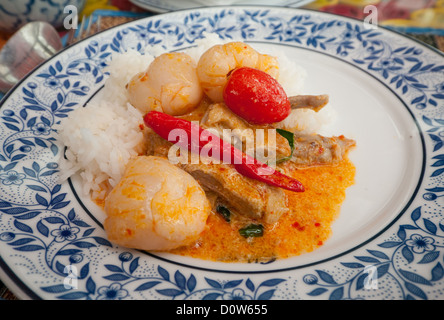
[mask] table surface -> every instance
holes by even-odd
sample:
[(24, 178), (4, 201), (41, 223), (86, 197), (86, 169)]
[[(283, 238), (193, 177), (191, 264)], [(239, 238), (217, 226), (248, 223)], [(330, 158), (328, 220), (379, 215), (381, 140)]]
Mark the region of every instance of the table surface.
[[(431, 34), (418, 34), (406, 34), (433, 47), (443, 52), (444, 52), (444, 36), (437, 35)], [(0, 299), (7, 300), (19, 300), (17, 296), (6, 287), (4, 283), (0, 281)], [(114, 18), (114, 19), (107, 21), (103, 27), (102, 25), (102, 30), (128, 21), (128, 18), (119, 18), (121, 19)], [(104, 23), (104, 21), (101, 22)]]

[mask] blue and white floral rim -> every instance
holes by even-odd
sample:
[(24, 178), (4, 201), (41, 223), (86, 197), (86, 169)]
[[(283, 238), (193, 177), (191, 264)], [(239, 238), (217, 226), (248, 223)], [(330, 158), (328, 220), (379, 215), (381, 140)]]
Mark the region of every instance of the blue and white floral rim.
[[(59, 54), (35, 70), (4, 98), (1, 108), (0, 139), (2, 146), (0, 153), (0, 243), (2, 278), (21, 298), (42, 299), (360, 299), (442, 299), (444, 295), (444, 222), (443, 218), (444, 180), (444, 91), (442, 54), (385, 29), (374, 30), (363, 28), (361, 22), (332, 15), (288, 8), (252, 7), (217, 8), (183, 11), (148, 18), (113, 28), (83, 41)], [(202, 262), (186, 263), (160, 255), (144, 253), (115, 246), (108, 241), (100, 224), (77, 197), (72, 183), (59, 185), (57, 158), (62, 151), (51, 134), (53, 125), (75, 108), (83, 106), (103, 85), (106, 77), (103, 69), (112, 52), (122, 52), (131, 47), (140, 50), (149, 44), (160, 44), (173, 51), (188, 47), (205, 31), (218, 33), (221, 38), (241, 38), (248, 41), (279, 43), (328, 55), (354, 66), (381, 82), (402, 101), (418, 127), (422, 148), (422, 166), (420, 176), (410, 199), (391, 222), (371, 238), (345, 252), (310, 264), (276, 268), (270, 263), (261, 272), (261, 266), (241, 266), (237, 268), (207, 268)], [(376, 274), (380, 287), (368, 290), (369, 276)]]
[[(167, 12), (180, 10), (201, 8), (204, 6), (208, 6), (227, 5), (227, 2), (223, 3), (223, 1), (215, 1), (187, 0), (183, 0), (179, 2), (172, 0), (130, 0), (130, 2), (137, 6), (147, 10), (159, 13), (163, 13)], [(274, 2), (271, 6), (286, 6), (296, 8), (301, 7), (310, 3), (315, 0), (279, 0)], [(237, 1), (229, 1), (238, 6), (253, 5), (269, 6), (271, 2), (264, 0), (239, 0)]]

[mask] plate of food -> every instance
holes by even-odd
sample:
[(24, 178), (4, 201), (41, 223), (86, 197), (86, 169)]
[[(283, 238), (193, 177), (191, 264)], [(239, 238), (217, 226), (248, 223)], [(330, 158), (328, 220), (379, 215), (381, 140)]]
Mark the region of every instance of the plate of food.
[(145, 18), (106, 30), (63, 50), (23, 79), (1, 102), (0, 242), (2, 280), (21, 299), (269, 300), (320, 299), (442, 299), (444, 292), (443, 245), (444, 154), (443, 139), (444, 63), (442, 53), (395, 32), (331, 14), (277, 7), (239, 6), (184, 10)]
[[(133, 4), (144, 9), (159, 13), (163, 13), (171, 11), (181, 10), (188, 9), (197, 8), (205, 6), (232, 5), (270, 5), (270, 3), (266, 1), (262, 0), (230, 0), (226, 1), (222, 0), (184, 0), (180, 1), (168, 0), (129, 0)], [(272, 2), (274, 6), (279, 6), (300, 7), (308, 4), (314, 1), (312, 0), (280, 0)]]

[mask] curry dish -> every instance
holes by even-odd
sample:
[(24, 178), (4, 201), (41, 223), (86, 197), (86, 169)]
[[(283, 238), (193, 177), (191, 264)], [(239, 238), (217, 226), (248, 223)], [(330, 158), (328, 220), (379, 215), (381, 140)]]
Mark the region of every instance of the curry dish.
[(314, 167), (295, 171), (294, 176), (301, 180), (306, 188), (305, 194), (293, 194), (286, 192), (289, 200), (288, 205), (290, 212), (285, 214), (274, 224), (265, 225), (265, 229), (262, 237), (246, 239), (239, 234), (238, 230), (245, 225), (245, 220), (235, 215), (229, 224), (218, 213), (213, 211), (209, 217), (206, 228), (195, 244), (191, 246), (173, 250), (174, 253), (210, 260), (232, 262), (236, 261), (259, 262), (265, 262), (276, 259), (286, 258), (310, 252), (319, 247), (331, 236), (331, 226), (340, 211), (340, 207), (345, 198), (345, 190), (354, 183), (355, 168), (349, 159), (345, 159), (335, 166)]
[(126, 102), (140, 114), (139, 131), (143, 137), (136, 155), (127, 161), (123, 175), (113, 185), (105, 183), (106, 195), (102, 203), (107, 216), (103, 224), (109, 240), (121, 246), (149, 251), (162, 251), (201, 259), (225, 262), (266, 262), (290, 257), (313, 251), (324, 244), (331, 235), (333, 223), (339, 213), (348, 188), (354, 183), (355, 167), (347, 156), (357, 142), (342, 135), (328, 137), (312, 132), (288, 129), (288, 125), (299, 110), (308, 110), (314, 114), (320, 113), (330, 103), (328, 94), (288, 96), (279, 82), (279, 64), (276, 58), (259, 52), (243, 42), (232, 42), (222, 45), (215, 45), (202, 54), (197, 63), (184, 52), (165, 53), (155, 58), (146, 69), (134, 75), (125, 85)]
[[(287, 209), (278, 220), (272, 223), (264, 223), (262, 217), (252, 218), (247, 215), (233, 211), (228, 222), (218, 210), (218, 195), (207, 188), (206, 193), (212, 204), (213, 209), (210, 214), (205, 228), (194, 244), (171, 250), (172, 253), (208, 260), (228, 262), (267, 262), (271, 260), (286, 258), (310, 252), (319, 247), (331, 236), (331, 227), (340, 211), (341, 205), (345, 199), (346, 189), (354, 184), (355, 168), (352, 162), (348, 159), (347, 152), (353, 144), (350, 140), (348, 146), (342, 157), (326, 164), (300, 165), (300, 161), (283, 163), (278, 167), (301, 181), (305, 188), (304, 193), (297, 193), (283, 190), (285, 202), (275, 204), (275, 210)], [(149, 153), (163, 156), (168, 149), (168, 142), (163, 141), (147, 129), (147, 143), (151, 146)], [(188, 120), (202, 122), (202, 118), (206, 116), (211, 106), (208, 102), (203, 101), (197, 110), (182, 117)], [(246, 238), (240, 234), (239, 230), (248, 225), (263, 223), (263, 236)], [(248, 201), (248, 193), (238, 184), (235, 189)], [(243, 121), (230, 113), (231, 120), (236, 122)], [(218, 170), (225, 170), (221, 166), (217, 165)], [(225, 122), (230, 119), (225, 117)], [(224, 203), (228, 208), (229, 204)]]

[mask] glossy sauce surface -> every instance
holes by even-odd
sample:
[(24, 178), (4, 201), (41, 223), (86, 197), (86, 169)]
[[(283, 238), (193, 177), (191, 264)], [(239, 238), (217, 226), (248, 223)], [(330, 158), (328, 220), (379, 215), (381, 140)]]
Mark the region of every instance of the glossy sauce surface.
[[(212, 211), (208, 218), (206, 227), (194, 245), (170, 250), (169, 252), (180, 255), (188, 256), (200, 259), (225, 262), (265, 262), (276, 259), (283, 259), (312, 251), (324, 244), (331, 235), (331, 226), (339, 214), (341, 206), (346, 196), (346, 189), (354, 183), (356, 169), (352, 162), (346, 156), (339, 164), (304, 168), (298, 168), (290, 162), (283, 163), (278, 168), (298, 180), (305, 186), (305, 191), (301, 193), (286, 191), (290, 212), (282, 216), (278, 222), (268, 225), (259, 220), (253, 220), (242, 215), (232, 213), (230, 222), (226, 221), (219, 213)], [(263, 236), (245, 238), (239, 233), (240, 229), (252, 223), (264, 225)], [(210, 103), (204, 98), (199, 107), (189, 114), (179, 117), (187, 120), (200, 122)], [(102, 207), (103, 203), (95, 202)], [(208, 194), (209, 199), (214, 195)]]
[(331, 235), (331, 226), (340, 211), (341, 205), (345, 199), (346, 189), (354, 183), (355, 167), (350, 159), (346, 158), (335, 166), (322, 166), (299, 169), (286, 167), (286, 173), (291, 175), (301, 181), (307, 190), (302, 193), (287, 192), (290, 213), (283, 215), (278, 222), (264, 226), (263, 236), (246, 238), (240, 235), (239, 230), (251, 222), (240, 216), (232, 214), (229, 224), (219, 213), (211, 212), (207, 222), (207, 227), (198, 240), (195, 245), (173, 250), (172, 253), (208, 260), (228, 262), (262, 262), (277, 259), (282, 259), (312, 251), (324, 244)]

